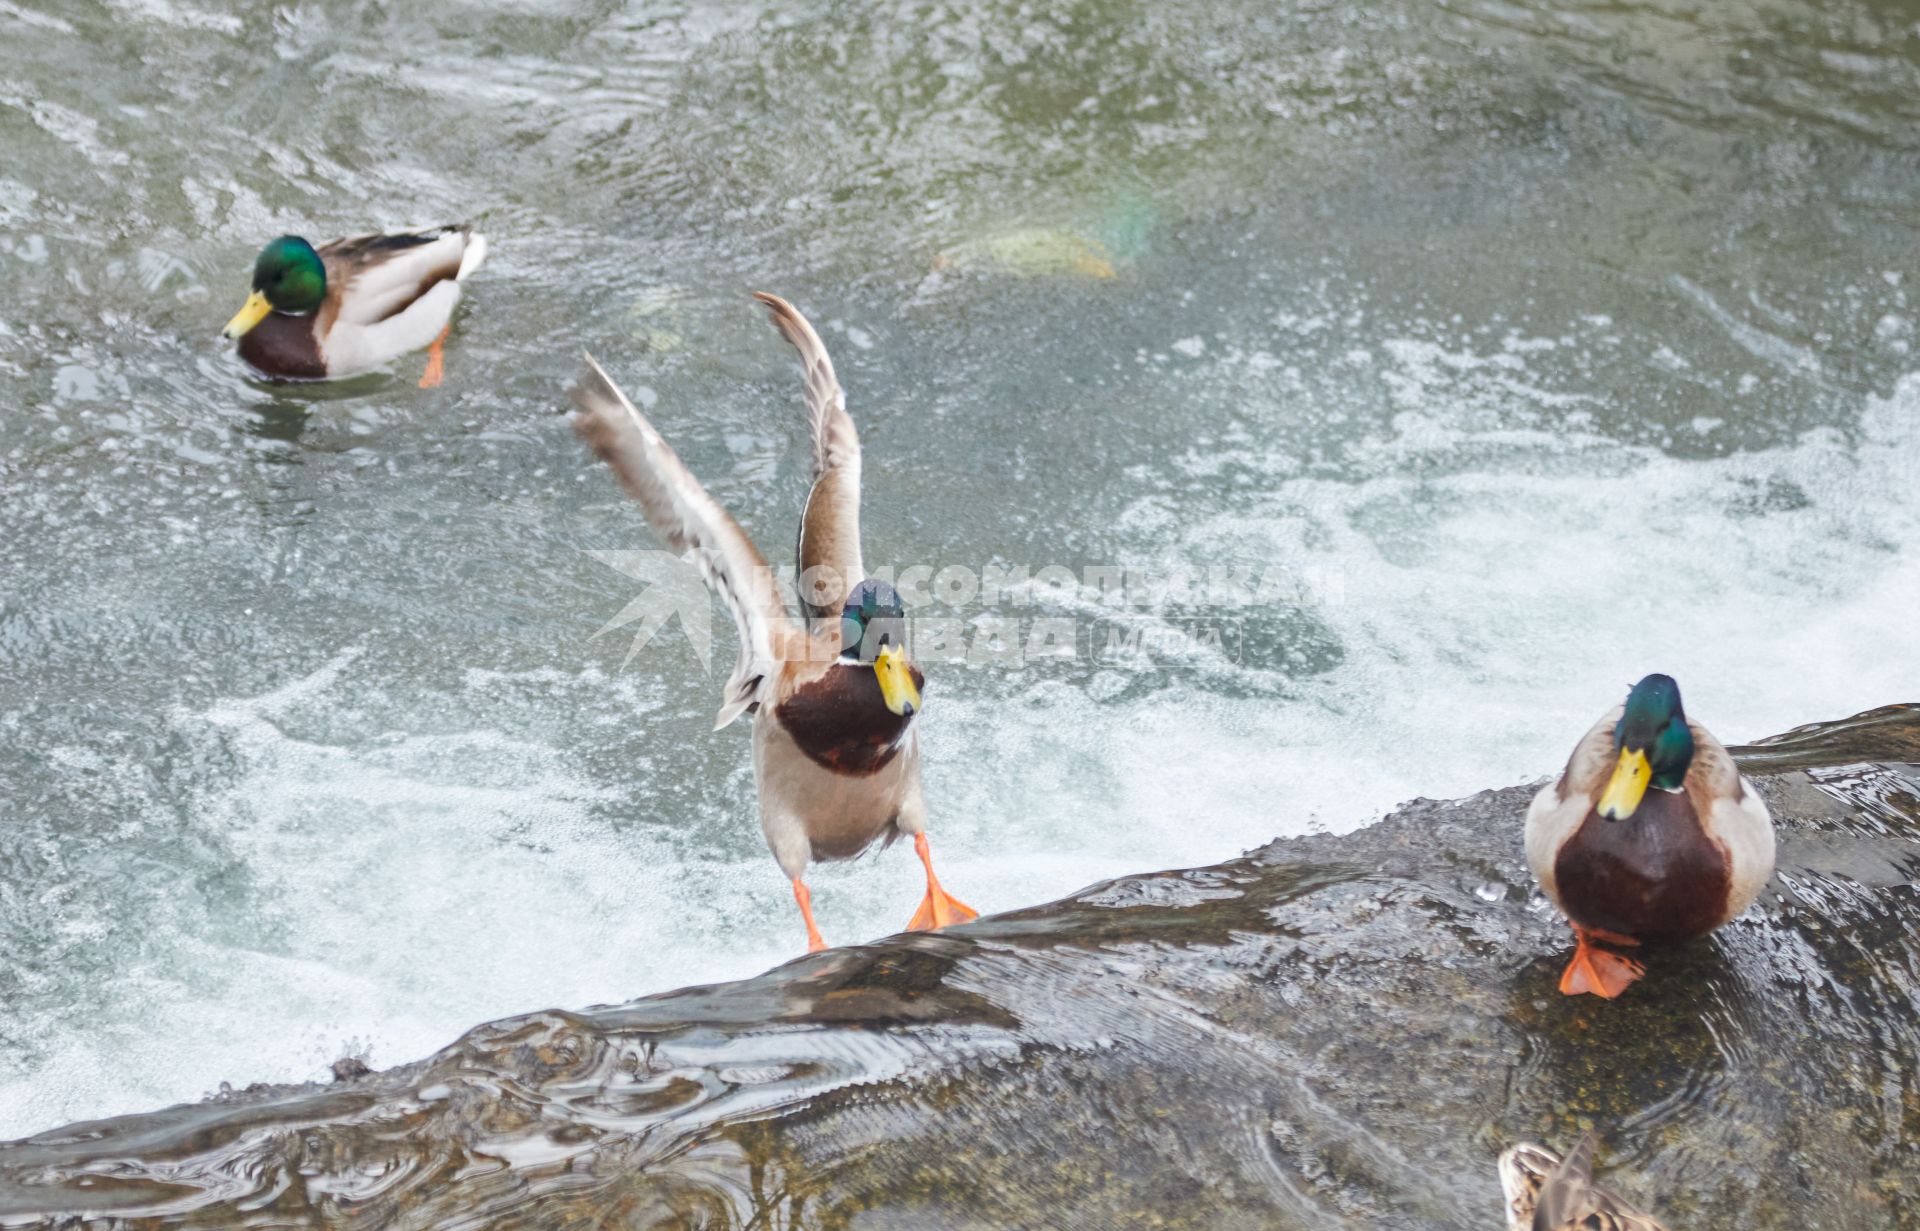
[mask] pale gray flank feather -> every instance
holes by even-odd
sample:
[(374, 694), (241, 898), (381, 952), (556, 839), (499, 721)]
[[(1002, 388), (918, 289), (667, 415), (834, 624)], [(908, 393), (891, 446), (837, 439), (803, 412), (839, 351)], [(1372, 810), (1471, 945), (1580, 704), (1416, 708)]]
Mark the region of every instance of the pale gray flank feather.
[[(484, 240), (465, 225), (350, 237), (328, 243), (317, 250), (326, 266), (329, 290), (339, 298), (338, 320), (349, 325), (372, 326), (397, 315), (442, 281), (456, 281), (472, 271), (467, 259), (475, 248), (484, 254)], [(407, 247), (382, 247), (382, 241), (392, 241), (397, 236), (418, 236), (422, 241)]]

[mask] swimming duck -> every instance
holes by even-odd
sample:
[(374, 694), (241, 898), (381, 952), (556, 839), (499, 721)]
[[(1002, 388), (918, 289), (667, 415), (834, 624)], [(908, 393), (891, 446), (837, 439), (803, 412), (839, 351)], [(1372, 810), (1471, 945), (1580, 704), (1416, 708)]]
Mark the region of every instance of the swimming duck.
[(1595, 1140), (1592, 1132), (1586, 1133), (1564, 1160), (1543, 1146), (1529, 1143), (1517, 1144), (1499, 1156), (1498, 1169), (1505, 1196), (1509, 1231), (1666, 1231), (1661, 1222), (1591, 1183), (1591, 1163)]
[(340, 239), (316, 248), (299, 236), (285, 235), (268, 242), (256, 259), (250, 296), (222, 332), (224, 337), (238, 340), (240, 357), (264, 376), (277, 380), (326, 380), (362, 372), (424, 347), (430, 352), (421, 387), (437, 387), (444, 375), (442, 348), (463, 282), (485, 259), (487, 240), (465, 224)]
[(570, 394), (578, 409), (574, 426), (640, 505), (655, 532), (673, 551), (689, 553), (733, 617), (740, 641), (737, 661), (724, 687), (716, 731), (749, 711), (761, 828), (774, 857), (790, 881), (812, 952), (824, 948), (803, 874), (810, 861), (852, 859), (876, 841), (911, 835), (926, 876), (926, 893), (908, 929), (930, 930), (975, 918), (977, 913), (944, 891), (934, 871), (929, 845), (916, 720), (923, 706), (924, 675), (908, 656), (904, 607), (891, 584), (865, 575), (859, 533), (861, 447), (839, 383), (821, 339), (798, 311), (776, 295), (757, 293), (779, 332), (800, 354), (811, 434), (813, 482), (798, 529), (798, 565), (804, 622), (787, 612), (765, 560), (735, 520), (709, 495), (659, 434), (589, 355), (586, 373)]
[(1674, 679), (1653, 673), (1633, 686), (1624, 704), (1606, 713), (1578, 743), (1560, 779), (1540, 789), (1530, 805), (1524, 828), (1528, 863), (1543, 892), (1568, 916), (1577, 949), (1558, 986), (1564, 994), (1592, 993), (1611, 999), (1645, 973), (1640, 963), (1596, 946), (1601, 943), (1634, 947), (1647, 940), (1681, 940), (1705, 934), (1743, 913), (1770, 879), (1774, 864), (1774, 836), (1769, 811), (1752, 784), (1739, 774), (1728, 752), (1703, 726), (1687, 721)]

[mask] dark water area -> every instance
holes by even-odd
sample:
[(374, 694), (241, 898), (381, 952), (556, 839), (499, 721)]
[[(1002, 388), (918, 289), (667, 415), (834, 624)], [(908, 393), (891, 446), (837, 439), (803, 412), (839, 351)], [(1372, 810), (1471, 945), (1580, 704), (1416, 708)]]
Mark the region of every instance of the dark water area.
[(264, 1088), (144, 1116), (82, 1124), (0, 1147), (0, 1226), (50, 1225), (59, 1216), (117, 1217), (144, 1226), (784, 1227), (1493, 1227), (1501, 1220), (1494, 1156), (1518, 1138), (1568, 1143), (1589, 1127), (1607, 1131), (1603, 1183), (1682, 1228), (1920, 1227), (1913, 1177), (1920, 1162), (1920, 707), (1903, 705), (1736, 750), (1780, 825), (1780, 877), (1753, 912), (1703, 942), (1647, 951), (1649, 976), (1614, 1003), (1556, 994), (1569, 936), (1530, 884), (1520, 845), (1525, 788), (1410, 804), (1364, 831), (1286, 839), (1218, 866), (1125, 878), (964, 928), (809, 956), (754, 979), (599, 1008), (535, 1013), (476, 1028), (428, 1061), (323, 1086)]

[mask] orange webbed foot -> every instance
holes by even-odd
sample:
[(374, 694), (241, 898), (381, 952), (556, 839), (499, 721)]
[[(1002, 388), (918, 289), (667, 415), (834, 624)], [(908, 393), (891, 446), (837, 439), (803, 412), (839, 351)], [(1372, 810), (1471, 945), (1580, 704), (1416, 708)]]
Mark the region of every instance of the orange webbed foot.
[(435, 339), (428, 348), (426, 369), (419, 383), (419, 388), (436, 388), (442, 384), (444, 377), (444, 343), (450, 332), (450, 324)]
[(1640, 962), (1596, 947), (1580, 936), (1574, 956), (1559, 981), (1559, 990), (1566, 995), (1591, 993), (1606, 999), (1615, 998), (1645, 974), (1645, 968)]
[(803, 917), (807, 933), (809, 953), (822, 951), (828, 947), (818, 929), (811, 909), (810, 892), (800, 878), (794, 877), (791, 882), (794, 895)]
[(909, 931), (930, 931), (976, 919), (978, 913), (936, 885), (930, 888), (908, 926)]
[(940, 885), (933, 870), (927, 836), (923, 833), (915, 835), (915, 850), (925, 867), (927, 876), (927, 892), (908, 926), (910, 931), (928, 931), (966, 922), (978, 918), (978, 913), (946, 892)]

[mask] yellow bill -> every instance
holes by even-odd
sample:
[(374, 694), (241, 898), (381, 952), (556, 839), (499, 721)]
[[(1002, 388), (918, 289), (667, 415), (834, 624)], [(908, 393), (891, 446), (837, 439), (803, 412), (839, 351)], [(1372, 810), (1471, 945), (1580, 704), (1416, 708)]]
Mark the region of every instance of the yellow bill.
[(255, 290), (250, 295), (241, 309), (228, 323), (224, 329), (222, 336), (228, 339), (240, 338), (257, 326), (274, 309), (262, 292)]
[(885, 703), (890, 711), (897, 715), (910, 716), (921, 707), (921, 695), (914, 682), (904, 654), (888, 646), (879, 651), (873, 664)]
[(1623, 749), (1598, 805), (1600, 817), (1611, 820), (1623, 820), (1631, 817), (1641, 803), (1650, 781), (1651, 771), (1645, 752)]

